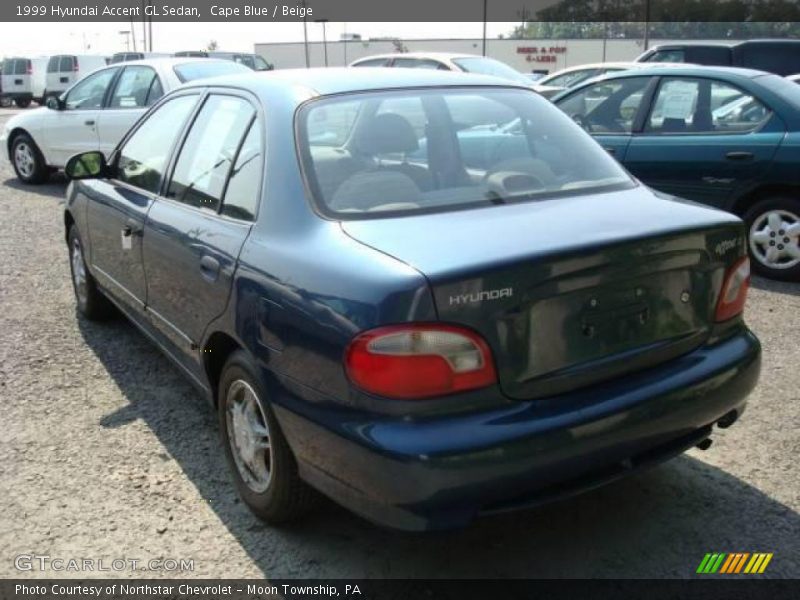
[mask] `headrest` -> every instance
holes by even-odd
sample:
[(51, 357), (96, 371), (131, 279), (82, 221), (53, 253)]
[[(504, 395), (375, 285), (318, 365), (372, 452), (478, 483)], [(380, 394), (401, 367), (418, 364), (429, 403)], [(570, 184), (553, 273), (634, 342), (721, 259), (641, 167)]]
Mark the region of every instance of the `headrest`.
[(420, 197), (420, 191), (412, 179), (406, 175), (393, 171), (386, 170), (358, 172), (344, 181), (336, 191), (329, 203), (331, 208), (335, 210), (345, 210), (352, 209), (365, 211), (377, 206), (395, 203), (417, 203)]
[(418, 139), (410, 123), (403, 117), (394, 113), (384, 113), (373, 117), (367, 127), (362, 128), (356, 142), (357, 147), (360, 152), (370, 155), (376, 155), (394, 153), (409, 153), (418, 149)]

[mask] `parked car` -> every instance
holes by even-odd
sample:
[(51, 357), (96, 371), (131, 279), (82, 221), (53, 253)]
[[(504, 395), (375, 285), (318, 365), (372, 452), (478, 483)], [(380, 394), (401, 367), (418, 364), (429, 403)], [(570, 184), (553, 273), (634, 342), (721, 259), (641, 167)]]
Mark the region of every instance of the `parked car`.
[(359, 59), (351, 63), (349, 67), (387, 67), (429, 69), (472, 73), (499, 77), (520, 84), (531, 86), (531, 81), (526, 75), (499, 61), (488, 57), (466, 54), (430, 52), (410, 52), (402, 53), (375, 55)]
[(129, 51), (125, 52), (114, 53), (109, 60), (109, 64), (116, 64), (122, 62), (127, 62), (160, 58), (167, 58), (171, 56), (169, 53), (149, 52), (134, 52)]
[(637, 57), (636, 62), (682, 62), (710, 66), (731, 66), (762, 70), (784, 76), (800, 72), (800, 40), (792, 39), (764, 39), (738, 42), (684, 43), (658, 45)]
[(658, 190), (725, 209), (742, 217), (748, 225), (750, 250), (755, 270), (767, 277), (797, 281), (800, 276), (800, 173), (797, 168), (800, 156), (800, 88), (785, 78), (757, 71), (717, 67), (687, 67), (666, 72), (657, 69), (632, 71), (606, 76), (579, 86), (553, 98), (555, 104), (580, 124), (637, 177)]
[[(629, 62), (606, 62), (586, 64), (563, 69), (537, 81), (534, 89), (542, 95), (549, 98), (565, 90), (573, 87), (590, 79), (601, 75), (652, 66), (645, 63)], [(681, 63), (660, 63), (660, 66), (673, 66)]]
[(3, 64), (0, 60), (0, 107), (4, 108), (9, 107), (13, 104), (12, 100), (3, 94), (2, 87), (2, 72)]
[(16, 57), (4, 59), (2, 69), (2, 83), (3, 97), (11, 100), (20, 108), (27, 108), (33, 100), (39, 103), (43, 102), (44, 91), (46, 82), (46, 67), (47, 59), (43, 57), (31, 58)]
[[(368, 519), (400, 529), (460, 527), (475, 516), (537, 504), (614, 479), (708, 442), (714, 424), (727, 428), (739, 417), (758, 376), (761, 348), (741, 318), (749, 280), (744, 228), (736, 216), (655, 193), (640, 184), (562, 112), (529, 89), (490, 77), (406, 69), (330, 69), (249, 74), (190, 84), (162, 98), (107, 157), (95, 150), (69, 159), (65, 228), (78, 310), (84, 318), (103, 318), (113, 304), (153, 339), (217, 408), (225, 455), (241, 498), (256, 514), (274, 523), (297, 517), (310, 505), (313, 487)], [(487, 110), (472, 112), (475, 127), (492, 127), (499, 113), (522, 122), (520, 151), (484, 169), (472, 169), (460, 159), (453, 107), (480, 104)], [(418, 161), (410, 158), (424, 132), (430, 152)]]
[(214, 51), (180, 51), (173, 54), (177, 57), (194, 57), (215, 58), (233, 61), (244, 65), (255, 71), (265, 71), (272, 70), (274, 67), (260, 56), (256, 54), (245, 53)]
[(46, 70), (46, 84), (43, 93), (43, 99), (45, 104), (50, 96), (57, 97), (91, 72), (107, 65), (105, 57), (98, 55), (54, 55), (49, 57)]
[(52, 98), (49, 106), (14, 116), (5, 123), (0, 141), (20, 181), (32, 184), (44, 182), (52, 170), (63, 168), (70, 156), (79, 152), (96, 149), (109, 153), (141, 115), (166, 92), (192, 80), (245, 71), (245, 67), (227, 61), (198, 59), (179, 59), (172, 58), (138, 61), (104, 67), (82, 79), (59, 98)]

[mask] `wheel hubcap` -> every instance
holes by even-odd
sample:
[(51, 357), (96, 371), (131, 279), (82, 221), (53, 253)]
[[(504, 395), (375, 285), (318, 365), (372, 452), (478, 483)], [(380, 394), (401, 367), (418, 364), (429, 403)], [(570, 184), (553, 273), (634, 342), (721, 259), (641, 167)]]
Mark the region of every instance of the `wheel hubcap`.
[(33, 174), (35, 166), (35, 158), (31, 147), (26, 142), (21, 142), (16, 145), (14, 152), (14, 156), (15, 164), (19, 172), (25, 177), (29, 177)]
[(788, 269), (800, 264), (800, 217), (792, 212), (784, 210), (772, 210), (764, 213), (754, 220), (749, 232), (750, 246), (753, 255), (762, 264), (773, 269)]
[(78, 298), (81, 303), (85, 303), (87, 299), (87, 283), (85, 267), (82, 254), (82, 249), (79, 240), (76, 238), (73, 242), (71, 256), (71, 261), (73, 280), (75, 291)]
[(231, 385), (226, 396), (226, 422), (229, 441), (235, 464), (240, 475), (246, 484), (253, 492), (263, 493), (269, 486), (273, 466), (269, 427), (256, 393), (248, 383), (242, 380), (236, 380)]

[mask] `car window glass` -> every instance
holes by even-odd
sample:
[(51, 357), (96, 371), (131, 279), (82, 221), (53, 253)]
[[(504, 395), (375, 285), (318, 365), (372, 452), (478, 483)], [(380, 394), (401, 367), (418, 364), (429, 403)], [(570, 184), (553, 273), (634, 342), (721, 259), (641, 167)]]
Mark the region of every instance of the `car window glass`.
[(685, 54), (684, 50), (678, 49), (671, 50), (660, 50), (655, 52), (652, 56), (647, 59), (647, 62), (685, 62)]
[(389, 59), (381, 58), (379, 59), (373, 59), (361, 61), (352, 66), (359, 67), (382, 67), (386, 65)]
[(50, 73), (58, 72), (59, 68), (60, 60), (58, 56), (53, 56), (49, 58), (47, 68), (47, 72)]
[(254, 220), (256, 212), (263, 162), (259, 121), (255, 120), (251, 125), (248, 133), (238, 153), (234, 167), (231, 171), (224, 198), (221, 213), (228, 216), (245, 220)]
[(73, 57), (69, 56), (64, 56), (60, 58), (59, 71), (62, 72), (71, 72), (74, 68)]
[(426, 59), (395, 58), (393, 66), (395, 67), (404, 68), (437, 69), (442, 65), (437, 61)]
[(25, 75), (28, 71), (27, 66), (28, 68), (28, 61), (24, 59), (19, 59), (15, 61), (15, 65), (14, 74), (17, 75)]
[(110, 108), (139, 108), (147, 105), (148, 94), (156, 74), (152, 68), (141, 66), (131, 66), (125, 68), (118, 80), (112, 95), (110, 103)]
[(543, 85), (568, 88), (573, 86), (592, 77), (598, 73), (598, 69), (584, 69), (582, 70), (574, 71), (555, 77), (544, 82)]
[(341, 146), (347, 141), (358, 114), (362, 102), (356, 101), (345, 101), (337, 104), (337, 110), (330, 112), (324, 109), (317, 110), (307, 123), (307, 130), (309, 138), (315, 146)]
[(255, 63), (252, 56), (248, 55), (237, 55), (234, 57), (234, 61), (244, 65), (251, 69), (255, 70)]
[(260, 71), (270, 70), (270, 65), (261, 57), (255, 54), (254, 59), (255, 70)]
[(67, 95), (65, 101), (67, 109), (92, 109), (101, 108), (108, 88), (118, 70), (119, 69), (111, 68), (93, 74), (87, 77), (74, 86)]
[(157, 76), (153, 78), (152, 82), (147, 98), (146, 102), (147, 106), (151, 106), (153, 104), (164, 95), (164, 91), (161, 83), (159, 78)]
[(178, 96), (166, 102), (152, 113), (125, 143), (119, 154), (117, 179), (153, 193), (157, 193), (171, 149), (176, 138), (197, 101), (197, 95)]
[[(386, 213), (443, 210), (472, 205), (488, 206), (559, 195), (616, 190), (634, 185), (620, 165), (563, 113), (543, 98), (528, 90), (505, 88), (479, 88), (474, 90), (434, 89), (362, 93), (313, 101), (301, 109), (298, 119), (300, 152), (309, 186), (319, 206), (341, 218), (386, 217)], [(310, 130), (319, 113), (326, 122), (346, 121), (340, 110), (358, 114), (352, 129), (335, 148), (328, 138), (320, 144)]]
[(704, 79), (668, 78), (663, 81), (659, 88), (645, 129), (652, 133), (673, 134), (743, 132), (755, 129), (769, 116), (770, 112), (761, 102), (729, 84)]
[(230, 96), (212, 95), (208, 99), (195, 120), (180, 152), (167, 193), (168, 197), (195, 207), (217, 211), (228, 174), (240, 143), (255, 113), (254, 109), (250, 103), (240, 98)]
[(637, 113), (644, 95), (644, 91), (650, 80), (647, 76), (627, 78), (600, 82), (588, 86), (558, 102), (559, 108), (590, 133), (630, 133)]

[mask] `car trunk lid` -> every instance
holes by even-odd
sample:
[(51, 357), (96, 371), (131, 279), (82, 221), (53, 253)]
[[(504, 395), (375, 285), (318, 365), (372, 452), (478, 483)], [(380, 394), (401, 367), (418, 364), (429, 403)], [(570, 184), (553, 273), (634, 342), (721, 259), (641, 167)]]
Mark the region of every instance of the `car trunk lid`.
[(415, 267), (429, 279), (440, 320), (465, 325), (483, 334), (492, 349), (502, 390), (510, 398), (527, 399), (561, 393), (663, 362), (697, 348), (710, 334), (717, 298), (726, 267), (744, 252), (741, 223), (735, 216), (689, 203), (671, 201), (640, 187), (630, 191), (598, 195), (586, 195), (464, 211), (386, 219), (350, 221), (341, 223), (347, 235)]

